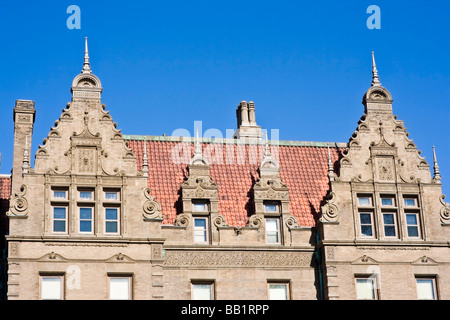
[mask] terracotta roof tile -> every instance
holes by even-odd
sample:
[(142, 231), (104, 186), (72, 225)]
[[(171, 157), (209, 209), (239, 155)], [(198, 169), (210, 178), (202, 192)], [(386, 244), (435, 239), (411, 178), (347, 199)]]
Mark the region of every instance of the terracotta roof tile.
[[(218, 143), (202, 143), (204, 156), (210, 161), (210, 173), (219, 190), (219, 213), (225, 216), (230, 226), (245, 226), (249, 217), (254, 211), (251, 195), (253, 185), (259, 179), (258, 169), (265, 147), (250, 144), (240, 145), (233, 145)], [(289, 189), (290, 205), (290, 213), (298, 219), (300, 225), (310, 227), (315, 225), (315, 220), (319, 215), (320, 205), (326, 195), (328, 188), (328, 151), (325, 144), (313, 144), (298, 145), (287, 143), (278, 147), (280, 170), (280, 176)], [(151, 189), (151, 193), (161, 204), (164, 217), (163, 224), (173, 224), (177, 215), (181, 210), (181, 185), (188, 173), (187, 165), (193, 154), (194, 144), (190, 143), (184, 144), (190, 152), (185, 159), (185, 163), (177, 163), (172, 158), (173, 151), (182, 144), (174, 139), (165, 139), (159, 138), (146, 140), (149, 169), (148, 185)], [(136, 156), (138, 170), (142, 170), (144, 143), (142, 139), (129, 138), (128, 141)], [(337, 161), (340, 153), (338, 148), (330, 148), (333, 163)]]

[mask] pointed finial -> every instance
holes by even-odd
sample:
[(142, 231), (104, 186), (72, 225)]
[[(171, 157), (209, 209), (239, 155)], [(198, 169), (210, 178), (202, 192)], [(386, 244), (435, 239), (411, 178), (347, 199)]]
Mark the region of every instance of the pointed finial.
[(200, 142), (199, 133), (197, 128), (196, 131), (196, 135), (194, 141), (195, 146), (194, 147), (194, 155), (190, 162), (191, 166), (192, 164), (197, 165), (195, 164), (209, 165), (207, 160), (203, 157), (202, 150), (202, 146)]
[(90, 66), (89, 58), (88, 45), (88, 39), (89, 38), (85, 37), (85, 49), (84, 62), (83, 66), (82, 73), (92, 73)]
[(265, 133), (265, 151), (264, 156), (267, 157), (271, 156), (271, 152), (269, 144), (268, 135), (267, 130)]
[(144, 140), (144, 146), (143, 163), (143, 170), (142, 168), (143, 175), (144, 177), (148, 177), (149, 168), (148, 167), (148, 161), (147, 150), (147, 146), (146, 148), (147, 142), (145, 138)]
[(376, 66), (375, 58), (374, 53), (374, 51), (372, 51), (372, 75), (373, 73), (372, 80), (372, 86), (381, 86), (381, 83), (378, 76), (378, 72)]
[(328, 176), (330, 181), (335, 181), (335, 175), (333, 165), (333, 163), (331, 159), (330, 149), (328, 144), (327, 143), (328, 155)]
[(434, 168), (433, 166), (434, 172), (434, 178), (433, 178), (436, 182), (440, 182), (441, 181), (441, 177), (438, 164), (437, 161), (435, 149), (435, 146), (433, 146), (433, 154)]

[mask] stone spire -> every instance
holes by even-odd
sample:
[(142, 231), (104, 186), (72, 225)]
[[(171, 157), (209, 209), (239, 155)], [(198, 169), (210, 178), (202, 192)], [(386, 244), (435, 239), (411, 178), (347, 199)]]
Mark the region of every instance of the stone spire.
[(197, 164), (204, 165), (209, 165), (207, 161), (203, 156), (202, 151), (202, 147), (199, 136), (198, 129), (196, 129), (195, 144), (194, 151), (194, 155), (190, 163), (192, 165), (199, 165)]
[(433, 180), (439, 183), (441, 181), (441, 177), (438, 164), (437, 161), (435, 149), (435, 146), (433, 146), (433, 154), (434, 168), (434, 176)]
[(88, 47), (88, 39), (89, 38), (85, 37), (85, 47), (84, 62), (82, 70), (82, 73), (87, 73), (91, 74), (92, 72), (90, 66), (89, 56)]
[(335, 181), (335, 175), (333, 165), (333, 161), (332, 163), (331, 157), (329, 145), (327, 145), (328, 153), (328, 175), (330, 182), (333, 181)]
[(376, 66), (375, 58), (374, 53), (374, 51), (372, 51), (372, 75), (373, 73), (372, 80), (372, 86), (381, 86), (381, 83), (378, 76), (378, 72)]
[(149, 168), (148, 167), (148, 162), (147, 149), (146, 144), (147, 146), (147, 142), (148, 141), (144, 140), (144, 146), (143, 163), (143, 170), (142, 168), (143, 175), (144, 177), (148, 177)]

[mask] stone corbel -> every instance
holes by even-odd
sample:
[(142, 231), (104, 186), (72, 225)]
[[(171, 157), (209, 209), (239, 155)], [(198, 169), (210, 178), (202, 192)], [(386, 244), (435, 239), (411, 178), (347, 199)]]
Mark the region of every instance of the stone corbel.
[(143, 214), (144, 220), (164, 219), (163, 218), (163, 217), (160, 203), (156, 201), (154, 197), (150, 195), (150, 188), (145, 188), (144, 190), (144, 194), (147, 199), (145, 202), (143, 206)]

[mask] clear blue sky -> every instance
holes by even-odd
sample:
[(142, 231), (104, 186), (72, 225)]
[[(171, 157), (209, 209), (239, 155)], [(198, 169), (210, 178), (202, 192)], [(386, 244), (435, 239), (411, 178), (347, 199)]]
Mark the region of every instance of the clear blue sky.
[[(394, 112), (405, 124), (411, 137), (432, 167), (432, 145), (436, 148), (447, 201), (450, 196), (450, 147), (448, 142), (450, 123), (450, 1), (372, 1), (356, 0), (334, 1), (222, 1), (206, 0), (176, 1), (170, 0), (148, 1), (22, 1), (2, 0), (0, 4), (0, 31), (2, 41), (0, 91), (0, 150), (2, 154), (1, 173), (9, 173), (11, 168), (13, 133), (12, 111), (16, 99), (28, 99), (36, 101), (37, 116), (33, 138), (33, 153), (46, 136), (69, 99), (72, 79), (82, 70), (84, 37), (88, 35), (92, 70), (101, 80), (104, 88), (103, 101), (124, 134), (149, 135), (169, 135), (178, 128), (185, 128), (193, 133), (194, 121), (203, 120), (203, 129), (215, 128), (223, 131), (236, 128), (235, 110), (240, 100), (255, 101), (257, 123), (267, 129), (279, 129), (281, 140), (347, 142), (363, 112), (361, 100), (371, 81), (371, 50), (375, 51), (381, 83), (393, 94)], [(368, 6), (375, 4), (381, 8), (381, 29), (369, 30), (366, 25)], [(81, 30), (68, 30), (66, 22), (70, 15), (66, 12), (69, 5), (78, 5), (81, 10)]]

